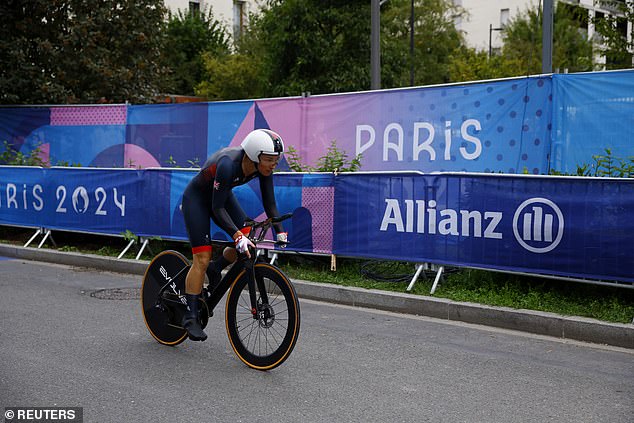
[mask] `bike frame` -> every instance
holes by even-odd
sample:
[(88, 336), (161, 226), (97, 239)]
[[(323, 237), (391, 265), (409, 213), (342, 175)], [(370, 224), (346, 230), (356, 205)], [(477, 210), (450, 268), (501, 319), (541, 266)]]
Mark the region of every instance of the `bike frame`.
[[(250, 251), (252, 259), (243, 253), (238, 254), (236, 262), (213, 290), (209, 292), (209, 297), (205, 301), (210, 312), (212, 312), (226, 293), (231, 288), (233, 281), (236, 281), (242, 271), (246, 271), (251, 306), (251, 310), (254, 319), (263, 318), (265, 317), (258, 306), (257, 299), (257, 291), (259, 291), (263, 306), (268, 304), (268, 296), (262, 279), (258, 280), (255, 276), (255, 265), (257, 258), (254, 248)], [(259, 223), (252, 221), (247, 222), (246, 226), (251, 226), (251, 231), (249, 238), (256, 246), (258, 242), (263, 242), (266, 233), (271, 227), (274, 221), (281, 221), (291, 216), (289, 214), (276, 219), (268, 219)], [(162, 299), (165, 291), (176, 279), (184, 277), (191, 266), (185, 267), (161, 287), (158, 294), (158, 302)], [(234, 243), (229, 241), (221, 241), (212, 241), (212, 245), (221, 247), (234, 248)]]

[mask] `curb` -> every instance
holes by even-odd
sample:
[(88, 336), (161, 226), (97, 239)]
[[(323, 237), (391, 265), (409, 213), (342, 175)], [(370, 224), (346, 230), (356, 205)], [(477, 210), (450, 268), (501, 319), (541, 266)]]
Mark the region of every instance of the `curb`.
[[(564, 316), (553, 313), (490, 306), (403, 293), (398, 293), (297, 280), (293, 280), (298, 297), (340, 304), (377, 309), (392, 312), (425, 316), (441, 319), (482, 325), (525, 332), (553, 337), (634, 349), (634, 324), (625, 324), (611, 323), (589, 318)], [(0, 256), (54, 263), (136, 275), (143, 275), (149, 262), (93, 255), (0, 244)]]

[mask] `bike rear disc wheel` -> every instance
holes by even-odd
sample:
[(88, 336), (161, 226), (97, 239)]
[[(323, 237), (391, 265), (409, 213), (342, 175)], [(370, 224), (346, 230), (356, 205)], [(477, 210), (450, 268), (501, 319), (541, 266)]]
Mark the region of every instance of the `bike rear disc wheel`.
[(226, 310), (226, 326), (228, 337), (234, 351), (243, 363), (252, 368), (265, 371), (275, 368), (285, 361), (293, 350), (299, 335), (300, 323), (300, 315), (299, 304), (295, 290), (289, 279), (277, 268), (267, 263), (256, 263), (255, 268), (256, 279), (262, 282), (266, 289), (268, 300), (268, 305), (262, 305), (262, 294), (258, 292), (257, 297), (260, 310), (258, 319), (254, 319), (251, 306), (246, 270), (241, 271), (236, 278), (227, 297)]
[[(160, 289), (167, 283), (169, 283), (167, 290), (176, 298), (185, 293), (185, 277), (190, 263), (183, 255), (175, 251), (163, 251), (156, 256), (149, 265), (144, 276), (141, 291), (141, 303), (145, 323), (151, 335), (161, 344), (173, 346), (180, 344), (187, 338), (187, 331), (181, 327), (177, 314), (171, 315), (169, 311), (158, 306), (158, 297)], [(170, 311), (177, 312), (176, 305)]]

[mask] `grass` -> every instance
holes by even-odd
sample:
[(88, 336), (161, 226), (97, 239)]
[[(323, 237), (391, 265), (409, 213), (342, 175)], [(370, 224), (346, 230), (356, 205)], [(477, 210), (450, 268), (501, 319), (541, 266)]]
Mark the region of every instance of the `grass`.
[[(564, 315), (587, 317), (618, 323), (632, 323), (634, 316), (634, 290), (607, 286), (592, 285), (559, 280), (469, 269), (449, 269), (438, 285), (433, 297), (447, 298), (452, 300), (515, 308), (552, 312)], [(382, 274), (382, 279), (398, 279), (394, 282), (387, 280), (380, 281), (361, 274), (364, 269), (365, 261), (338, 259), (337, 272), (329, 272), (329, 261), (300, 260), (285, 256), (281, 263), (284, 270), (292, 278), (317, 281), (334, 284), (399, 292), (405, 292), (414, 272), (414, 265), (405, 263), (385, 265), (385, 269), (375, 269), (375, 273)], [(410, 293), (428, 296), (436, 273), (422, 274)]]
[[(433, 296), (442, 298), (498, 306), (552, 312), (564, 315), (588, 317), (611, 322), (632, 323), (634, 316), (634, 290), (614, 287), (593, 285), (550, 279), (468, 269), (447, 269)], [(336, 272), (330, 271), (330, 258), (302, 255), (282, 254), (277, 264), (292, 278), (348, 286), (398, 292), (405, 292), (414, 272), (414, 264), (346, 259), (338, 258)], [(55, 250), (80, 252), (117, 257), (128, 243), (127, 239), (65, 232), (54, 232), (53, 236), (58, 245)], [(148, 260), (161, 250), (170, 249), (180, 251), (187, 257), (191, 256), (190, 248), (186, 243), (161, 240), (151, 240), (150, 245), (151, 251), (146, 249), (140, 259)], [(22, 245), (30, 238), (35, 230), (0, 226), (0, 242)], [(419, 295), (429, 295), (435, 274), (423, 272), (410, 293)], [(138, 252), (138, 245), (125, 254), (125, 258), (135, 258)], [(46, 248), (52, 248), (51, 243), (47, 241)], [(31, 245), (39, 243), (40, 237)]]

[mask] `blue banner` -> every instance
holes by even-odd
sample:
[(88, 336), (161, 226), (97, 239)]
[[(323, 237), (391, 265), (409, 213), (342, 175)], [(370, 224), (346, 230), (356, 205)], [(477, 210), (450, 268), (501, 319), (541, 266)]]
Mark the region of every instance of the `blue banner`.
[(613, 180), (582, 178), (533, 177), (454, 174), (428, 175), (416, 174), (376, 175), (342, 174), (336, 182), (335, 217), (335, 253), (341, 255), (465, 266), (595, 279), (634, 281), (634, 215), (634, 180)]
[[(565, 75), (553, 75), (554, 89), (553, 96), (554, 100), (553, 121), (552, 169), (567, 173), (575, 174), (578, 168), (585, 165), (592, 166), (595, 162), (593, 155), (606, 155), (606, 149), (610, 149), (614, 158), (628, 161), (630, 166), (634, 157), (634, 145), (632, 139), (634, 124), (634, 72), (628, 71), (599, 72)], [(614, 165), (619, 166), (618, 159)]]
[[(279, 213), (294, 212), (293, 219), (284, 223), (292, 243), (288, 250), (337, 255), (463, 266), (573, 277), (634, 282), (634, 180), (620, 179), (450, 173), (429, 175), (403, 172), (382, 174), (354, 173), (334, 174), (275, 174), (275, 188)], [(135, 170), (123, 169), (33, 168), (0, 166), (0, 224), (118, 235), (130, 230), (134, 235), (187, 241), (187, 236), (181, 211), (182, 193), (195, 171), (168, 169)], [(259, 183), (253, 181), (234, 190), (248, 217), (264, 218)], [(217, 239), (229, 239), (218, 227), (212, 225), (212, 236)]]
[(148, 235), (147, 212), (150, 208), (144, 199), (145, 195), (143, 173), (139, 171), (129, 170), (81, 169), (73, 168), (21, 168), (10, 166), (0, 166), (0, 223), (13, 225), (43, 227), (51, 229), (71, 230), (107, 234), (120, 234), (128, 230), (140, 235)]
[[(634, 156), (634, 145), (630, 142), (634, 111), (634, 70), (577, 74), (557, 74), (434, 86), (303, 97), (165, 105), (106, 105), (0, 108), (0, 154), (5, 142), (27, 157), (36, 150), (39, 158), (50, 165), (79, 164), (84, 166), (144, 169), (155, 167), (197, 168), (218, 149), (228, 146), (238, 146), (249, 132), (257, 128), (271, 128), (280, 133), (288, 147), (293, 147), (303, 165), (315, 166), (326, 155), (333, 142), (351, 158), (361, 153), (361, 170), (368, 171), (476, 172), (522, 174), (548, 174), (550, 170), (575, 174), (578, 166), (593, 165), (593, 155), (606, 154), (606, 147), (617, 158), (628, 161)], [(289, 170), (288, 163), (283, 159), (278, 169)]]

